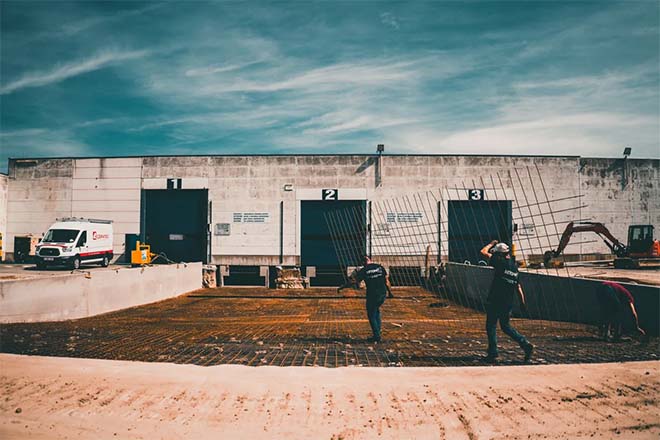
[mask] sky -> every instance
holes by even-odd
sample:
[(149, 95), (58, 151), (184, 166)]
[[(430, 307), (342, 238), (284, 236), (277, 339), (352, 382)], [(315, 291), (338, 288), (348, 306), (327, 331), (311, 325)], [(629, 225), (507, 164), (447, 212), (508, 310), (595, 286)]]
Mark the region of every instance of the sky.
[(632, 157), (660, 158), (660, 3), (656, 1), (446, 2), (140, 2), (63, 2), (1, 1), (0, 12), (0, 171), (6, 170), (7, 157), (110, 156), (188, 154), (316, 154), (375, 153), (377, 143), (385, 144), (385, 153), (575, 155), (619, 158), (625, 146), (633, 147)]

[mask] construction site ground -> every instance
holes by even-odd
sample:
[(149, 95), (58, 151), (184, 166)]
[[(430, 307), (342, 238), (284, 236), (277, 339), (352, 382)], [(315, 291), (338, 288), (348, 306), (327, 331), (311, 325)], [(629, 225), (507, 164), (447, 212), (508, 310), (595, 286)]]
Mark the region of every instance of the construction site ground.
[[(374, 344), (367, 341), (371, 334), (365, 312), (363, 291), (344, 290), (338, 295), (335, 289), (273, 290), (262, 288), (220, 288), (200, 290), (169, 300), (84, 319), (59, 322), (0, 325), (0, 351), (6, 353), (66, 357), (177, 363), (207, 366), (225, 364), (257, 366), (322, 366), (327, 367), (358, 366), (367, 367), (478, 366), (486, 350), (485, 319), (484, 314), (450, 302), (419, 288), (394, 288), (395, 298), (387, 300), (381, 309), (383, 318), (383, 343)], [(513, 319), (512, 324), (536, 346), (532, 364), (586, 363), (657, 360), (660, 354), (658, 337), (643, 344), (633, 339), (607, 343), (596, 338), (596, 327), (572, 323), (518, 319)], [(519, 347), (500, 332), (500, 365), (517, 365), (523, 363), (523, 354)]]
[(62, 358), (0, 354), (0, 390), (0, 439), (199, 439), (212, 438), (235, 439), (257, 438), (280, 439), (451, 439), (657, 439), (660, 435), (659, 405), (660, 377), (658, 361), (604, 364), (455, 368), (353, 368), (249, 367), (236, 365), (206, 366)]
[(548, 273), (563, 276), (580, 277), (592, 279), (615, 281), (620, 282), (660, 286), (660, 266), (644, 267), (632, 270), (628, 269), (616, 269), (612, 267), (593, 265), (587, 265), (583, 266), (574, 266), (558, 269), (548, 270)]

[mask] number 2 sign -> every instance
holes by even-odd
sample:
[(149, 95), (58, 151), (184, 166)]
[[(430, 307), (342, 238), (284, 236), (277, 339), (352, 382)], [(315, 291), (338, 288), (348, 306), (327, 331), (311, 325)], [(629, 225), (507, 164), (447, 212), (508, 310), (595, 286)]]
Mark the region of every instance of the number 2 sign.
[(481, 189), (471, 189), (469, 190), (468, 191), (468, 199), (472, 201), (479, 201), (484, 200), (485, 192), (485, 190)]
[(322, 200), (338, 200), (338, 190), (336, 189), (322, 189)]

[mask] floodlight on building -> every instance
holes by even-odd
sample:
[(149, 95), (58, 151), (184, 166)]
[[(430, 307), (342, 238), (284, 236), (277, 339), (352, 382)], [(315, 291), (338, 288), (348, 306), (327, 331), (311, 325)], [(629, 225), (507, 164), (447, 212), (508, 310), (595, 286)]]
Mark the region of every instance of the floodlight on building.
[(380, 155), (381, 154), (384, 152), (384, 144), (378, 144), (377, 147), (377, 151)]
[(623, 153), (624, 157), (627, 158), (631, 153), (631, 147), (625, 147)]

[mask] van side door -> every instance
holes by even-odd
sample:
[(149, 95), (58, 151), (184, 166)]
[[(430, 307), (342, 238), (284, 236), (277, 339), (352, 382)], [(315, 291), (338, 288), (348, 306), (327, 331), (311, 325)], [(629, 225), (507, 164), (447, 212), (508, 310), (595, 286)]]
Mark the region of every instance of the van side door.
[(83, 230), (76, 244), (76, 248), (78, 249), (78, 253), (82, 256), (84, 256), (84, 254), (88, 252), (89, 246), (88, 248), (87, 237), (87, 231)]

